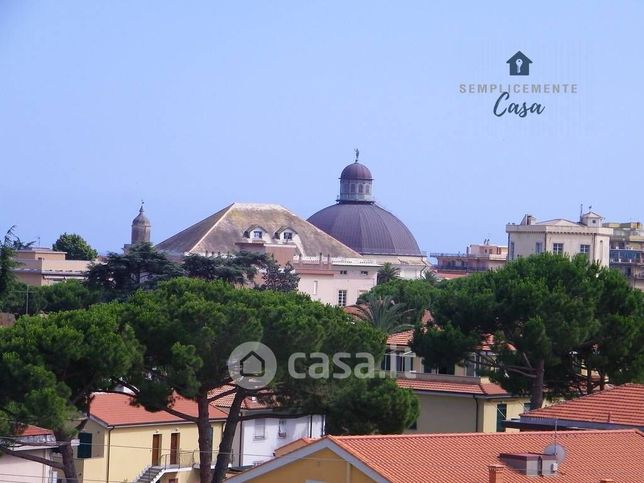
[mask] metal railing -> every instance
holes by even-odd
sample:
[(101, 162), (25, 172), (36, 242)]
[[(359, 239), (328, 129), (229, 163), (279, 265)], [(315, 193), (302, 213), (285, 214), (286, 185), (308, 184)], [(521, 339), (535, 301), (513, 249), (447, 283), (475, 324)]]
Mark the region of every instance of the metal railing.
[(195, 451), (177, 451), (164, 454), (160, 456), (158, 465), (152, 465), (155, 467), (160, 467), (165, 469), (170, 468), (181, 468), (192, 467), (195, 461)]

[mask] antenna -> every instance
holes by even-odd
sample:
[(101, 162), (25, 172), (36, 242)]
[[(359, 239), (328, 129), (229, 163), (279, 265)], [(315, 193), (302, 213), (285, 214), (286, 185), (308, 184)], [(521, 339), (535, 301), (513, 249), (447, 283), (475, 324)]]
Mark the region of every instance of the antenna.
[(583, 203), (581, 203), (580, 206), (580, 221), (583, 215)]
[(557, 442), (558, 428), (558, 420), (559, 419), (555, 418), (554, 425), (554, 443), (547, 446), (544, 450), (544, 454), (553, 455), (555, 456), (559, 465), (563, 462), (566, 456), (566, 451), (564, 447)]

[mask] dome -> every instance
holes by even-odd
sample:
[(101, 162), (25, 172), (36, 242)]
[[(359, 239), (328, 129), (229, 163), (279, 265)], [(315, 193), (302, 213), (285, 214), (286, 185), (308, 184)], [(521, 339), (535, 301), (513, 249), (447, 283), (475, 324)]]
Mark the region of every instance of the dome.
[(345, 167), (342, 172), (340, 178), (342, 180), (350, 179), (359, 180), (373, 180), (370, 170), (364, 165), (357, 161)]
[(131, 225), (135, 225), (150, 226), (151, 224), (149, 220), (144, 213), (143, 206), (141, 206), (139, 212), (139, 213), (133, 220)]
[(415, 239), (410, 231), (395, 215), (373, 203), (359, 203), (340, 203), (326, 207), (310, 217), (308, 221), (320, 229), (356, 251), (364, 255), (380, 255), (423, 256)]

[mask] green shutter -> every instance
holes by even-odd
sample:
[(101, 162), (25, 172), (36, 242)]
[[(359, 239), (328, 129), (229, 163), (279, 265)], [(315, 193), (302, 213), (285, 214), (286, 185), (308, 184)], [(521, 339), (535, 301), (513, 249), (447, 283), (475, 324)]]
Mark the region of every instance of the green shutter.
[(92, 448), (92, 433), (82, 432), (79, 435), (79, 445), (77, 449), (77, 458), (91, 458)]

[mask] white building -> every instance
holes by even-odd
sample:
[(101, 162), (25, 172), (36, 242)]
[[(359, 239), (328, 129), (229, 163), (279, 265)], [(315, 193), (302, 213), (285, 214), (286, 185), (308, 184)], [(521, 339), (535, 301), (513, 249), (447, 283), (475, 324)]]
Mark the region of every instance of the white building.
[(29, 425), (24, 432), (15, 439), (16, 443), (8, 447), (18, 455), (0, 454), (0, 481), (16, 483), (56, 483), (58, 475), (57, 471), (52, 467), (39, 462), (21, 458), (18, 454), (24, 454), (52, 461), (52, 449), (56, 440), (51, 431)]
[[(277, 449), (301, 438), (318, 438), (324, 436), (324, 416), (320, 415), (303, 416), (299, 418), (281, 419), (270, 411), (266, 410), (267, 417), (243, 421), (239, 423), (234, 437), (232, 466), (241, 467), (245, 466), (256, 465), (274, 458), (274, 454)], [(252, 413), (256, 413), (263, 410), (256, 410)]]
[(539, 222), (531, 215), (525, 215), (520, 224), (506, 224), (506, 231), (508, 235), (508, 260), (511, 261), (517, 258), (545, 252), (566, 255), (571, 257), (581, 253), (587, 255), (589, 259), (598, 263), (603, 266), (608, 267), (609, 263), (610, 237), (614, 229), (602, 227), (602, 216), (591, 211), (581, 215), (579, 223), (563, 219), (556, 219)]

